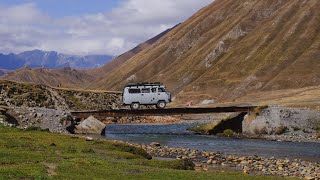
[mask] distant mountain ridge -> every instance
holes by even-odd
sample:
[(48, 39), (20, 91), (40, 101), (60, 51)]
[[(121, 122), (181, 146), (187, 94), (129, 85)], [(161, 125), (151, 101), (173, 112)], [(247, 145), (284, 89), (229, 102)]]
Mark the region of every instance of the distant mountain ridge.
[(9, 72), (11, 71), (4, 69), (0, 69), (0, 76), (2, 76), (8, 73)]
[(83, 69), (96, 68), (101, 66), (112, 60), (114, 56), (104, 55), (89, 55), (85, 56), (69, 55), (64, 54), (53, 51), (31, 50), (33, 51), (27, 51), (17, 54), (9, 53), (11, 54), (4, 54), (0, 53), (0, 68), (8, 70), (15, 70), (27, 66), (31, 68), (37, 68), (39, 67), (51, 69), (57, 69), (67, 67), (78, 69)]
[[(42, 84), (54, 87), (74, 88), (81, 89), (90, 88), (91, 84), (106, 76), (109, 72), (118, 67), (137, 54), (150, 46), (155, 43), (173, 29), (177, 27), (175, 26), (144, 42), (138, 45), (134, 48), (123, 54), (117, 57), (113, 60), (98, 68), (88, 69), (84, 69), (80, 70), (72, 68), (51, 69), (43, 68), (30, 68), (24, 67), (13, 71), (7, 72), (5, 76), (0, 77), (0, 79), (22, 82), (29, 82), (38, 84)], [(25, 53), (23, 57), (30, 57), (29, 53)], [(57, 56), (54, 52), (53, 54), (47, 54), (47, 56)], [(10, 57), (14, 57), (14, 55), (10, 53)], [(30, 59), (37, 59), (37, 57), (34, 57)], [(89, 59), (90, 55), (86, 58)], [(2, 62), (0, 59), (0, 64)], [(0, 56), (1, 59), (1, 53)]]

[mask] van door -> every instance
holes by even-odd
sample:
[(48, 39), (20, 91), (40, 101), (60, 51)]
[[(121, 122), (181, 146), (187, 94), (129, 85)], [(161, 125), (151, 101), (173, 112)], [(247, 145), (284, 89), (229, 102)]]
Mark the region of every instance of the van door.
[(158, 98), (158, 100), (162, 100), (166, 101), (167, 97), (166, 96), (166, 92), (165, 88), (159, 87), (158, 90), (158, 94), (157, 92)]
[(152, 104), (152, 100), (151, 102), (152, 96), (151, 89), (149, 88), (142, 88), (141, 91), (141, 104)]
[(128, 90), (129, 92), (128, 98), (127, 96), (126, 99), (126, 103), (127, 101), (129, 105), (130, 104), (134, 102), (139, 102), (141, 105), (141, 89), (137, 88), (132, 88)]
[(151, 88), (151, 100), (152, 104), (157, 104), (158, 100), (157, 88), (156, 87), (152, 87), (154, 88)]

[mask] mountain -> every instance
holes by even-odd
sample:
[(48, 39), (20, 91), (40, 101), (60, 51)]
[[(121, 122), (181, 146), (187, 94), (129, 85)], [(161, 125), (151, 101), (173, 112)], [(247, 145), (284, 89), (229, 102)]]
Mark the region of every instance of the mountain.
[[(169, 32), (175, 27), (169, 29), (150, 39), (145, 42), (140, 44), (134, 48), (116, 58), (111, 62), (106, 64), (99, 68), (90, 69), (82, 70), (78, 70), (70, 68), (56, 69), (50, 70), (46, 68), (33, 68), (25, 67), (8, 73), (4, 76), (0, 78), (2, 79), (21, 82), (30, 82), (38, 84), (42, 84), (54, 87), (60, 86), (61, 87), (72, 88), (91, 89), (90, 84), (97, 81), (101, 78), (105, 77), (112, 69), (117, 67), (146, 48), (157, 42), (160, 38)], [(37, 53), (28, 52), (24, 53), (24, 57), (34, 57), (29, 59), (38, 59), (40, 55), (42, 58), (45, 54), (40, 51), (36, 50)], [(48, 54), (47, 53), (46, 57), (56, 57), (58, 53), (52, 52)], [(94, 56), (87, 56), (87, 59), (89, 62), (90, 58), (94, 58)], [(38, 57), (34, 55), (36, 53)]]
[[(100, 68), (89, 70), (90, 75), (91, 74), (95, 74), (96, 77), (100, 77), (90, 84), (98, 84), (100, 81), (101, 77), (104, 77), (114, 69), (118, 67), (125, 62), (153, 44), (155, 43), (164, 36), (171, 31), (176, 28), (179, 24), (177, 24), (177, 25), (171, 28), (170, 28), (163, 32), (148, 40), (147, 41), (140, 44), (127, 52), (122, 54), (109, 63), (106, 64)], [(89, 85), (89, 89), (91, 86), (92, 85)]]
[(1, 53), (0, 54), (0, 67), (1, 69), (5, 69), (12, 70), (17, 69), (24, 66), (24, 60), (19, 57), (15, 54), (11, 53), (6, 55)]
[(9, 71), (5, 69), (0, 69), (0, 76), (2, 76), (8, 73)]
[(22, 82), (30, 82), (38, 84), (49, 85), (53, 87), (59, 87), (78, 88), (82, 88), (84, 87), (80, 85), (83, 85), (96, 79), (95, 78), (95, 77), (89, 74), (84, 71), (73, 69), (69, 67), (67, 67), (60, 69), (35, 68), (32, 69), (28, 67), (24, 67), (24, 68), (9, 72), (5, 75), (1, 77), (1, 79)]
[(320, 85), (320, 1), (316, 0), (248, 0), (244, 1), (224, 0), (217, 0), (208, 6), (202, 9), (180, 25), (168, 33), (156, 42), (113, 70), (97, 82), (92, 83), (90, 88), (98, 89), (119, 90), (128, 82), (162, 81), (180, 102), (211, 100), (215, 102), (235, 101), (239, 98), (248, 94), (264, 92), (282, 91)]
[(33, 68), (42, 67), (50, 69), (56, 69), (65, 67), (69, 67), (79, 69), (83, 69), (96, 68), (103, 65), (109, 61), (110, 61), (114, 58), (112, 56), (104, 55), (91, 55), (85, 56), (67, 55), (55, 52), (56, 51), (48, 51), (35, 50), (31, 51), (28, 51), (17, 54), (10, 54), (6, 55), (4, 54), (0, 54), (0, 68), (12, 70), (18, 69), (27, 66)]

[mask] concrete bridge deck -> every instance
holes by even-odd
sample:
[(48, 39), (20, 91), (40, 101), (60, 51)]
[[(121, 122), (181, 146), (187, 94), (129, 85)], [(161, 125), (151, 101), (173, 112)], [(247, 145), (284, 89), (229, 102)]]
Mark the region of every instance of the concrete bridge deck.
[(179, 108), (157, 109), (149, 109), (133, 110), (125, 109), (115, 110), (93, 111), (85, 111), (71, 112), (72, 116), (76, 118), (88, 118), (89, 116), (93, 116), (102, 118), (107, 117), (124, 117), (145, 116), (163, 116), (174, 115), (195, 114), (199, 114), (220, 113), (241, 112), (248, 112), (253, 110), (257, 106), (234, 106), (230, 107), (213, 107), (207, 108), (209, 107), (203, 108)]

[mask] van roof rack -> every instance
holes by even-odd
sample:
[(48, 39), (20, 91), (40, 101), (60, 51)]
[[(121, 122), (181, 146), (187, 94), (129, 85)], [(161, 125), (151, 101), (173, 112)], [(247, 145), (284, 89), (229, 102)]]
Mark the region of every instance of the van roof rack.
[(140, 86), (159, 86), (164, 85), (162, 83), (158, 82), (151, 82), (153, 83), (146, 82), (143, 82), (139, 83), (129, 83), (125, 86), (127, 87)]

